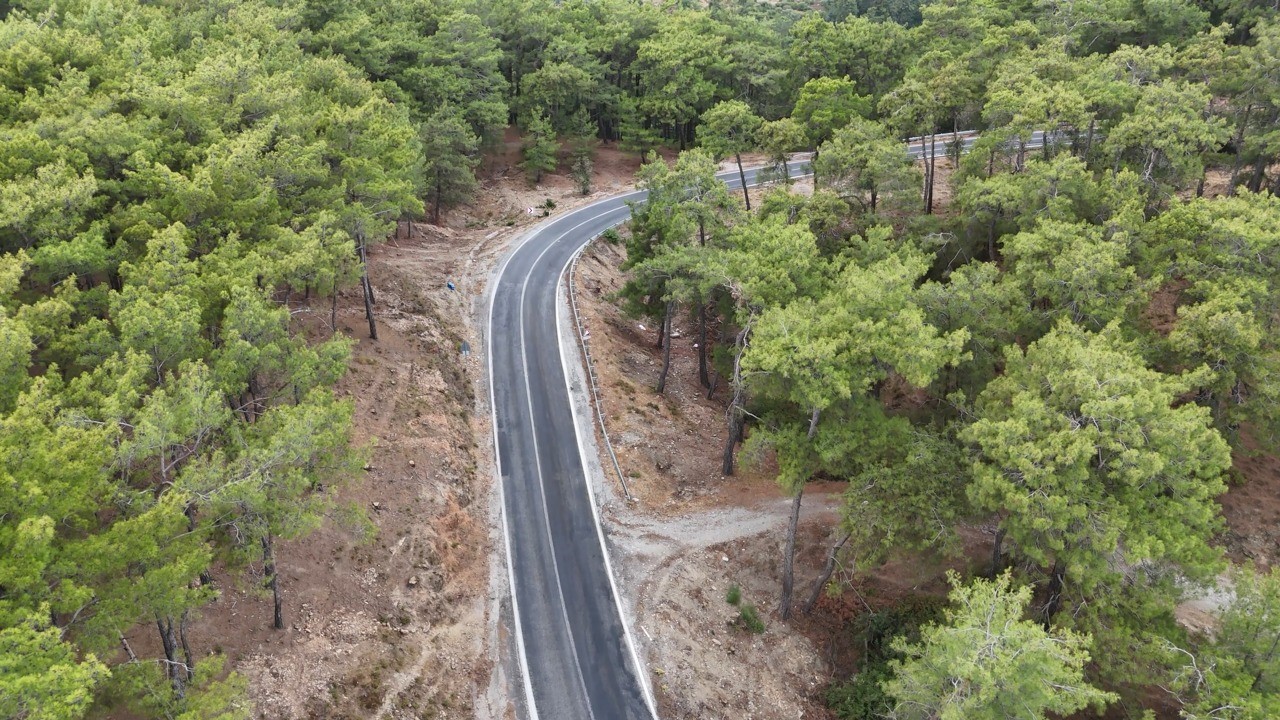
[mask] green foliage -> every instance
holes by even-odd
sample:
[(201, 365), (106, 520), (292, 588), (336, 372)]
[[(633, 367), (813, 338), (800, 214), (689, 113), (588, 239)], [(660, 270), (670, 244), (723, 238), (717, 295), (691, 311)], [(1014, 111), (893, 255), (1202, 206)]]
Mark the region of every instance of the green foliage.
[(846, 126), (856, 118), (869, 116), (871, 109), (869, 98), (856, 94), (854, 83), (847, 78), (820, 77), (810, 80), (800, 89), (792, 116), (803, 128), (811, 148), (817, 148), (831, 138), (837, 130)]
[(92, 655), (78, 658), (72, 646), (62, 640), (60, 630), (47, 626), (48, 607), (44, 606), (41, 611), (25, 618), (7, 621), (0, 631), (0, 713), (5, 717), (38, 720), (69, 720), (82, 717), (92, 701), (94, 686), (107, 677), (108, 669)]
[(435, 220), (439, 222), (439, 213), (444, 206), (455, 204), (469, 200), (478, 185), (473, 172), (479, 161), (476, 155), (479, 141), (470, 129), (460, 111), (450, 105), (441, 108), (429, 117), (423, 126), (424, 152), (427, 159), (424, 166), (424, 181), (433, 203)]
[(857, 674), (845, 682), (833, 683), (826, 691), (826, 705), (842, 720), (877, 720), (886, 716), (893, 708), (893, 698), (884, 691), (883, 684), (892, 678), (889, 661), (902, 659), (901, 654), (894, 650), (894, 642), (901, 638), (909, 642), (918, 642), (921, 626), (941, 620), (945, 605), (941, 599), (928, 596), (911, 596), (894, 605), (858, 615), (848, 628), (862, 647), (861, 666)]
[(847, 681), (830, 685), (825, 694), (826, 706), (841, 720), (875, 720), (886, 716), (893, 709), (893, 699), (884, 691), (883, 684), (892, 677), (888, 664), (884, 662), (865, 664), (863, 669)]
[[(234, 571), (254, 562), (262, 538), (300, 536), (318, 526), (360, 454), (351, 450), (351, 406), (332, 390), (345, 370), (350, 342), (304, 338), (283, 300), (303, 289), (332, 294), (359, 276), (355, 244), (377, 242), (402, 214), (419, 213), (424, 149), (408, 112), (347, 62), (303, 50), (300, 8), (247, 2), (194, 10), (169, 4), (99, 7), (73, 2), (34, 22), (18, 7), (0, 22), (1, 43), (33, 64), (31, 72), (0, 72), (5, 137), (21, 137), (26, 148), (0, 141), (0, 441), (0, 621), (6, 629), (0, 672), (5, 717), (80, 717), (96, 695), (110, 700), (139, 668), (159, 669), (152, 657), (114, 668), (110, 678), (95, 657), (118, 650), (121, 634), (137, 626), (160, 629), (167, 658), (177, 662), (187, 641), (185, 619), (216, 595), (217, 587), (199, 581), (220, 558)], [(177, 663), (151, 675), (174, 699), (144, 715), (245, 718), (244, 681), (193, 655), (194, 685)]]
[(878, 211), (902, 209), (915, 200), (914, 195), (920, 179), (914, 165), (906, 156), (899, 141), (891, 136), (881, 124), (872, 121), (856, 118), (835, 132), (834, 136), (821, 146), (818, 157), (813, 162), (815, 176), (820, 178), (823, 185), (839, 194), (842, 200), (856, 202), (865, 213), (873, 214)]
[(1213, 412), (1217, 424), (1239, 446), (1238, 427), (1250, 422), (1256, 438), (1268, 448), (1275, 448), (1280, 434), (1280, 417), (1276, 413), (1277, 347), (1274, 342), (1276, 298), (1280, 289), (1274, 269), (1280, 261), (1275, 231), (1280, 221), (1280, 205), (1275, 197), (1246, 193), (1234, 198), (1177, 204), (1141, 232), (1157, 271), (1163, 270), (1192, 283), (1186, 292), (1186, 300), (1178, 309), (1178, 323), (1167, 336), (1168, 365), (1206, 368), (1196, 384), (1204, 404)]
[(544, 173), (554, 171), (558, 163), (559, 144), (549, 119), (543, 115), (539, 114), (530, 118), (525, 129), (526, 133), (521, 149), (523, 159), (520, 166), (524, 171), (531, 185), (536, 186), (540, 181)]
[(1222, 613), (1218, 630), (1191, 652), (1170, 645), (1171, 658), (1176, 667), (1175, 686), (1182, 704), (1182, 716), (1190, 720), (1207, 720), (1211, 718), (1229, 718), (1233, 720), (1258, 720), (1275, 715), (1280, 706), (1280, 572), (1261, 573), (1246, 565), (1230, 575), (1232, 596)]
[(580, 193), (585, 196), (592, 192), (595, 153), (598, 147), (594, 140), (584, 137), (578, 137), (573, 140), (572, 144), (570, 173)]
[(745, 102), (734, 100), (730, 100), (719, 103), (703, 113), (698, 135), (702, 147), (718, 160), (728, 157), (736, 157), (755, 148), (757, 144), (757, 134), (762, 122)]
[(179, 695), (166, 681), (163, 673), (156, 664), (128, 663), (116, 669), (106, 693), (109, 699), (141, 716), (148, 717), (172, 717), (178, 720), (247, 720), (253, 716), (251, 703), (247, 699), (247, 681), (244, 676), (226, 669), (225, 657), (211, 654), (200, 663), (189, 685)]
[[(761, 317), (744, 364), (760, 376), (761, 389), (798, 406), (805, 415), (862, 394), (894, 370), (914, 385), (927, 385), (942, 366), (958, 361), (966, 333), (962, 329), (944, 336), (928, 325), (917, 303), (917, 281), (925, 270), (923, 256), (901, 251), (864, 266), (849, 261), (834, 280), (832, 290), (816, 298), (801, 297), (787, 305), (769, 309)], [(789, 482), (803, 481), (808, 477), (794, 477)]]
[[(914, 41), (904, 27), (897, 23), (864, 17), (852, 16), (827, 23), (816, 15), (808, 15), (796, 23), (790, 30), (792, 62), (810, 77), (849, 77), (858, 88), (878, 97), (898, 82), (912, 57)], [(917, 12), (915, 22), (920, 22)]]
[(703, 297), (715, 284), (713, 267), (702, 260), (710, 256), (703, 250), (721, 243), (740, 207), (724, 183), (716, 177), (716, 162), (701, 149), (683, 152), (672, 168), (654, 154), (639, 172), (639, 186), (649, 193), (645, 204), (632, 204), (631, 234), (627, 243), (627, 259), (623, 267), (634, 272), (621, 291), (629, 312), (635, 316), (662, 317), (667, 300), (687, 302)]
[(1087, 591), (1117, 571), (1113, 560), (1119, 552), (1129, 566), (1145, 561), (1176, 562), (1186, 571), (1201, 574), (1215, 567), (1218, 553), (1208, 543), (1219, 522), (1214, 498), (1225, 490), (1223, 475), (1232, 462), (1225, 441), (1210, 427), (1207, 409), (1176, 402), (1190, 385), (1188, 379), (1164, 375), (1145, 366), (1114, 324), (1096, 335), (1064, 321), (1025, 351), (1008, 350), (1004, 375), (990, 382), (977, 400), (977, 418), (961, 435), (980, 450), (969, 495), (978, 506), (1004, 514), (1002, 524), (1020, 554), (1041, 567), (1052, 563)]
[[(849, 476), (850, 484), (844, 498), (842, 525), (850, 535), (850, 546), (857, 561), (865, 566), (872, 566), (892, 552), (937, 550), (955, 554), (961, 545), (955, 531), (962, 518), (972, 513), (963, 492), (971, 481), (964, 455), (951, 437), (934, 435), (922, 430), (907, 432), (903, 419), (878, 418), (866, 424), (887, 429), (881, 453), (867, 457), (867, 438), (875, 436), (875, 430), (856, 431), (861, 447), (850, 447), (832, 455), (847, 458), (842, 474)], [(883, 412), (873, 405), (858, 415), (873, 418)], [(878, 456), (885, 459), (882, 463), (873, 462)]]
[(789, 170), (789, 160), (791, 154), (803, 148), (807, 142), (804, 128), (792, 118), (788, 117), (762, 123), (755, 133), (759, 147), (766, 153), (769, 165), (766, 175), (779, 179), (790, 185)]
[(307, 3), (301, 18), (311, 32), (305, 39), (307, 47), (325, 50), (341, 56), (373, 78), (383, 80), (395, 95), (404, 95), (418, 120), (426, 120), (444, 106), (458, 107), (474, 134), (487, 140), (497, 139), (495, 133), (505, 124), (507, 84), (499, 69), (502, 56), (497, 40), (481, 18), (465, 10), (461, 3), (394, 2), (384, 3), (362, 0), (350, 3)]
[(738, 621), (741, 626), (748, 631), (754, 634), (760, 634), (764, 632), (766, 627), (754, 604), (742, 604), (739, 609), (739, 614)]
[[(1049, 568), (1052, 597), (1092, 639), (1095, 672), (1118, 684), (1149, 681), (1178, 635), (1170, 613), (1180, 577), (1203, 578), (1219, 567), (1208, 540), (1220, 523), (1214, 501), (1231, 460), (1219, 431), (1238, 449), (1280, 447), (1280, 353), (1277, 348), (1280, 120), (1280, 25), (1267, 2), (1160, 3), (826, 2), (823, 10), (749, 2), (684, 3), (416, 0), (287, 3), (241, 0), (213, 4), (7, 2), (0, 25), (0, 599), (0, 715), (82, 717), (94, 693), (104, 705), (134, 699), (141, 716), (243, 718), (243, 679), (201, 655), (191, 683), (144, 658), (104, 672), (100, 662), (137, 623), (180, 628), (217, 590), (196, 580), (214, 564), (255, 574), (274, 538), (301, 537), (334, 511), (333, 491), (361, 462), (350, 446), (351, 406), (334, 393), (351, 345), (301, 337), (297, 296), (332, 295), (365, 272), (356, 249), (381, 240), (399, 218), (471, 201), (482, 154), (517, 116), (527, 124), (522, 166), (533, 183), (555, 168), (558, 137), (567, 139), (575, 187), (589, 194), (597, 139), (635, 151), (701, 143), (670, 166), (652, 159), (639, 174), (650, 201), (634, 208), (623, 298), (630, 312), (657, 319), (678, 304), (694, 310), (733, 393), (729, 424), (751, 418), (750, 446), (775, 449), (782, 482), (790, 492), (815, 475), (850, 481), (841, 520), (857, 568), (897, 551), (948, 550), (958, 523), (984, 511), (1005, 530), (1024, 569)], [(1224, 618), (1225, 636), (1192, 644), (1197, 670), (1179, 671), (1187, 717), (1274, 716), (1269, 672), (1240, 615)], [(817, 193), (771, 192), (753, 217), (715, 176), (716, 161), (760, 148), (777, 178), (801, 148), (816, 150)], [(931, 135), (958, 162), (951, 213), (914, 217), (918, 173), (899, 145), (902, 136)], [(837, 702), (855, 715), (884, 710), (878, 666), (868, 666)], [(1263, 580), (1243, 578), (1240, 606), (1268, 618)], [(940, 183), (931, 161), (923, 187), (928, 208)], [(981, 130), (969, 153), (950, 131)], [(1222, 185), (1233, 198), (1183, 200)]]
[(1003, 251), (1010, 266), (1008, 280), (1019, 285), (1037, 308), (1043, 308), (1044, 328), (1058, 318), (1066, 318), (1082, 326), (1097, 329), (1133, 313), (1145, 305), (1150, 285), (1141, 281), (1132, 263), (1129, 234), (1121, 232), (1108, 232), (1099, 227), (1085, 224), (1042, 220), (1031, 230), (1004, 239)]
[(1065, 715), (1092, 705), (1099, 710), (1116, 697), (1086, 684), (1082, 672), (1089, 661), (1088, 638), (1065, 630), (1050, 631), (1022, 617), (1032, 595), (1029, 587), (1014, 588), (1008, 573), (992, 581), (978, 579), (966, 586), (952, 573), (951, 605), (943, 623), (924, 627), (918, 644), (898, 638), (891, 647), (905, 658), (889, 663), (893, 677), (883, 683), (883, 690), (895, 700), (888, 717), (898, 719), (1001, 719), (1009, 717), (1046, 718), (1048, 714)]
[(725, 599), (728, 604), (736, 606), (741, 602), (741, 590), (739, 586), (735, 585), (731, 585), (729, 589), (727, 590)]
[(1132, 113), (1119, 122), (1108, 134), (1105, 145), (1118, 164), (1123, 163), (1159, 192), (1170, 185), (1176, 187), (1203, 174), (1203, 155), (1210, 148), (1216, 147), (1228, 138), (1228, 130), (1217, 118), (1206, 117), (1210, 96), (1206, 87), (1182, 83), (1164, 82), (1144, 86)]

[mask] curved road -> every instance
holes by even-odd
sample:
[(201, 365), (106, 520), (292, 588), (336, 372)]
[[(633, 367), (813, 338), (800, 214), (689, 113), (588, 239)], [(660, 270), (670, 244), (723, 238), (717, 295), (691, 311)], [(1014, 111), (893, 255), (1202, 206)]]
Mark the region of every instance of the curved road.
[[(527, 716), (532, 720), (650, 720), (657, 716), (632, 636), (624, 620), (587, 473), (585, 438), (591, 435), (590, 419), (578, 420), (573, 411), (565, 363), (580, 362), (575, 345), (572, 358), (563, 355), (556, 298), (563, 274), (574, 254), (595, 236), (629, 219), (628, 201), (644, 200), (644, 192), (634, 192), (602, 200), (546, 221), (531, 230), (504, 259), (489, 295), (488, 346), (489, 382), (515, 628)], [(741, 188), (736, 171), (720, 175), (731, 188)], [(906, 149), (914, 158), (924, 154), (918, 138)], [(756, 183), (756, 169), (746, 172), (748, 185)], [(797, 161), (795, 175), (808, 171)]]

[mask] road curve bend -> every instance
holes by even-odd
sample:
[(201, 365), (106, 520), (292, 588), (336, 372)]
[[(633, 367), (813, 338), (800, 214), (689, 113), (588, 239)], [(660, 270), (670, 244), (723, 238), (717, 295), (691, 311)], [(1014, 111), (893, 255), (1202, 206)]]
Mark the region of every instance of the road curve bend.
[[(630, 218), (629, 201), (643, 201), (646, 193), (639, 191), (607, 198), (548, 220), (529, 231), (503, 259), (490, 292), (486, 335), (490, 393), (517, 649), (522, 674), (526, 711), (530, 720), (654, 720), (656, 712), (634, 642), (624, 618), (587, 474), (586, 442), (578, 434), (594, 432), (587, 417), (580, 428), (574, 414), (565, 363), (581, 359), (563, 357), (556, 298), (562, 277), (575, 253), (594, 237)], [(741, 186), (736, 172), (720, 175), (733, 189)], [(756, 184), (757, 169), (746, 172), (747, 184)]]
[[(503, 259), (490, 290), (486, 334), (490, 397), (517, 648), (528, 720), (656, 720), (656, 709), (636, 647), (624, 617), (586, 469), (586, 437), (593, 433), (590, 418), (575, 417), (565, 362), (581, 362), (574, 343), (573, 358), (563, 356), (556, 299), (561, 280), (575, 253), (595, 236), (629, 219), (628, 201), (643, 201), (646, 193), (637, 191), (600, 200), (547, 220), (530, 230)], [(928, 152), (922, 139), (914, 137), (905, 150), (916, 159)], [(736, 171), (719, 176), (732, 188), (741, 188)], [(746, 171), (747, 184), (756, 185), (758, 169)], [(806, 174), (808, 166), (796, 161), (793, 174)], [(961, 138), (967, 151), (974, 139), (971, 134)], [(1039, 147), (1042, 138), (1038, 132), (1028, 147)]]

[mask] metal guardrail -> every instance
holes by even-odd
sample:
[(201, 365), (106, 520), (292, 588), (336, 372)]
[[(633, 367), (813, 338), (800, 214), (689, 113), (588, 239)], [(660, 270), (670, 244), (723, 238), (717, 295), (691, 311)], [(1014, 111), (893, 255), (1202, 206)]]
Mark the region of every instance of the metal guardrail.
[(636, 500), (631, 493), (625, 477), (621, 469), (608, 432), (599, 391), (599, 384), (590, 347), (589, 339), (582, 322), (578, 308), (576, 284), (575, 280), (578, 262), (583, 252), (593, 244), (601, 235), (596, 235), (576, 251), (570, 263), (568, 282), (568, 293), (575, 326), (583, 355), (591, 392), (591, 402), (595, 406), (597, 422), (607, 450), (625, 496), (629, 502)]

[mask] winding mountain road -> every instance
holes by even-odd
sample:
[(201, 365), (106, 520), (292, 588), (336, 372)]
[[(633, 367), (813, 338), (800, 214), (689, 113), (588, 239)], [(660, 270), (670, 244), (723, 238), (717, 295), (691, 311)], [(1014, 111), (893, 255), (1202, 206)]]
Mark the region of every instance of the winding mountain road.
[[(566, 362), (581, 363), (575, 343), (562, 343), (556, 297), (565, 271), (576, 252), (598, 234), (629, 219), (628, 201), (643, 201), (645, 192), (633, 192), (601, 200), (545, 221), (528, 232), (503, 259), (489, 294), (487, 338), (489, 380), (515, 630), (527, 717), (531, 720), (653, 720), (657, 714), (644, 670), (622, 611), (594, 498), (586, 473), (590, 419), (574, 415)], [(917, 138), (907, 144), (908, 155), (919, 158), (928, 150)], [(741, 188), (736, 171), (720, 175), (731, 188)], [(746, 171), (747, 184), (756, 184), (758, 169)], [(795, 176), (809, 172), (799, 161), (792, 169)], [(939, 135), (939, 146), (951, 137)]]

